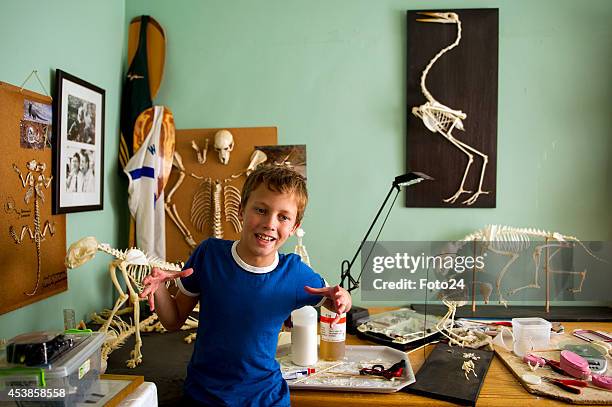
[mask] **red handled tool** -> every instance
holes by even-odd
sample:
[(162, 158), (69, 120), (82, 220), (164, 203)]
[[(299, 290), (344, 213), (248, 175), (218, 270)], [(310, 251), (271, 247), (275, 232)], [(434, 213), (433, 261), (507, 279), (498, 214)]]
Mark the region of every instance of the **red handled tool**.
[(559, 387), (571, 393), (576, 394), (581, 394), (582, 392), (581, 388), (588, 387), (588, 383), (586, 381), (571, 379), (558, 379), (550, 377), (542, 377), (543, 380), (554, 385)]

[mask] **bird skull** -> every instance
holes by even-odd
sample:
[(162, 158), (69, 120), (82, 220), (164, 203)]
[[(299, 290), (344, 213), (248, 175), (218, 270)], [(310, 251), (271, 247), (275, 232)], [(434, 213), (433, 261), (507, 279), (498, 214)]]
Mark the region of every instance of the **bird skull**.
[(234, 147), (234, 142), (233, 135), (227, 130), (220, 130), (215, 133), (214, 140), (214, 148), (218, 153), (219, 161), (226, 166), (229, 162), (230, 157), (230, 153)]

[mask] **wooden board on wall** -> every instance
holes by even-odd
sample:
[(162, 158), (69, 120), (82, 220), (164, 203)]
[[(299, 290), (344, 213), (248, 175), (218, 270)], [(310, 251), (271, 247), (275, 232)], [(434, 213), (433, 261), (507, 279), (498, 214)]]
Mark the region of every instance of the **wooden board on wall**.
[[(194, 194), (202, 181), (191, 176), (192, 172), (199, 176), (222, 180), (228, 179), (231, 175), (243, 172), (248, 166), (250, 157), (256, 146), (277, 145), (277, 127), (259, 127), (257, 128), (225, 128), (233, 134), (235, 144), (228, 165), (221, 164), (217, 153), (214, 149), (214, 135), (219, 129), (194, 129), (176, 130), (176, 150), (181, 156), (186, 170), (184, 181), (172, 197), (172, 201), (176, 206), (180, 217), (191, 233), (197, 244), (211, 235), (197, 231), (190, 219), (190, 211)], [(171, 261), (186, 261), (193, 249), (186, 242), (178, 228), (166, 213), (166, 260)], [(193, 139), (203, 149), (206, 139), (209, 139), (207, 158), (205, 164), (198, 164), (196, 153), (191, 144)], [(237, 240), (240, 236), (234, 230), (231, 224), (222, 216), (223, 221), (224, 239)], [(165, 189), (166, 197), (179, 179), (179, 173), (174, 167)], [(241, 190), (245, 180), (244, 175), (228, 183)]]
[[(420, 85), (421, 74), (431, 59), (441, 50), (455, 41), (457, 34), (457, 24), (451, 24), (416, 22), (417, 18), (433, 18), (417, 14), (419, 11), (407, 11), (407, 42), (408, 46), (407, 63), (407, 168), (413, 171), (421, 171), (435, 178), (433, 182), (424, 182), (406, 189), (406, 207), (470, 207), (492, 208), (496, 206), (497, 117), (498, 69), (498, 9), (465, 9), (455, 10), (443, 9), (435, 12), (453, 12), (458, 14), (462, 24), (462, 37), (458, 46), (441, 56), (431, 68), (426, 79), (426, 87), (438, 102), (452, 109), (461, 111), (468, 116), (463, 121), (465, 131), (455, 129), (452, 133), (454, 137), (487, 155), (489, 159), (483, 183), (483, 191), (489, 191), (489, 195), (480, 195), (472, 207), (461, 203), (473, 195), (464, 192), (454, 204), (442, 202), (454, 195), (460, 185), (468, 160), (467, 156), (439, 133), (433, 133), (426, 128), (422, 120), (412, 114), (412, 107), (419, 106), (427, 101), (422, 93)], [(475, 154), (473, 165), (468, 174), (464, 190), (477, 191), (483, 160)]]
[[(24, 199), (29, 186), (23, 187), (21, 179), (12, 166), (16, 165), (26, 180), (29, 171), (25, 164), (32, 160), (46, 164), (45, 176), (50, 178), (52, 157), (50, 148), (35, 149), (22, 147), (20, 138), (22, 130), (21, 121), (24, 117), (24, 99), (51, 106), (51, 98), (8, 84), (0, 82), (0, 132), (2, 139), (0, 146), (0, 155), (3, 159), (0, 165), (0, 197), (3, 209), (0, 216), (0, 264), (2, 264), (2, 284), (0, 284), (0, 315), (63, 291), (67, 290), (67, 276), (64, 261), (66, 250), (66, 228), (65, 215), (51, 215), (52, 186), (39, 188), (44, 196), (44, 203), (39, 200), (40, 224), (42, 229), (47, 221), (54, 226), (55, 232), (52, 236), (48, 231), (40, 246), (40, 259), (41, 263), (40, 276), (37, 275), (38, 260), (36, 246), (27, 229), (24, 233), (22, 243), (17, 244), (12, 236), (21, 237), (22, 226), (27, 226), (35, 233), (34, 211), (34, 196), (27, 204)], [(33, 295), (26, 295), (35, 289), (38, 277), (39, 287)], [(11, 225), (15, 234), (10, 232)]]

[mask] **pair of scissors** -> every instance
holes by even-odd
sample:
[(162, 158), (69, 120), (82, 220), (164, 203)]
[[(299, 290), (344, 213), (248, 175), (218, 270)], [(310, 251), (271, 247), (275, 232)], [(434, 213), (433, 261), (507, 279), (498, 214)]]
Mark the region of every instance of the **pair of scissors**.
[(403, 372), (406, 365), (405, 360), (401, 360), (401, 361), (392, 365), (389, 369), (385, 369), (383, 365), (379, 364), (373, 365), (372, 368), (363, 368), (359, 370), (360, 375), (370, 375), (381, 376), (389, 380), (403, 376)]
[(547, 382), (552, 384), (574, 394), (581, 394), (582, 391), (581, 388), (588, 387), (588, 383), (585, 381), (573, 379), (560, 379), (549, 377), (543, 377), (542, 379)]

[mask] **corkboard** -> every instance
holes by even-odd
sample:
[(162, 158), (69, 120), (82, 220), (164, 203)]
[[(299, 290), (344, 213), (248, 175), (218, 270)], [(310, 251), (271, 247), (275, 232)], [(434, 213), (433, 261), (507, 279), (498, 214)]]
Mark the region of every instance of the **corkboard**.
[[(533, 372), (529, 369), (528, 365), (513, 353), (506, 350), (499, 346), (495, 346), (495, 352), (506, 366), (519, 381), (524, 388), (530, 393), (555, 399), (574, 404), (591, 405), (612, 405), (612, 392), (607, 390), (602, 390), (590, 387), (582, 388), (582, 394), (579, 395), (568, 392), (552, 384), (544, 382), (538, 385), (529, 384), (523, 381), (521, 377), (525, 374), (534, 374), (540, 376), (552, 377), (562, 379), (570, 379), (572, 377), (562, 376), (550, 370), (550, 368), (541, 368)], [(583, 345), (586, 343), (577, 339), (568, 333), (551, 336), (551, 349), (555, 348), (559, 343), (573, 343)], [(560, 351), (533, 351), (534, 354), (553, 360), (559, 361), (560, 357)], [(612, 367), (608, 366), (606, 375), (612, 375)]]
[[(190, 174), (222, 180), (228, 179), (232, 175), (243, 172), (248, 166), (250, 157), (256, 146), (271, 145), (277, 145), (277, 127), (261, 127), (259, 128), (225, 128), (233, 134), (235, 144), (228, 165), (224, 165), (219, 162), (217, 153), (214, 149), (214, 135), (219, 129), (198, 129), (176, 130), (176, 150), (181, 156), (186, 170), (184, 181), (172, 197), (172, 201), (176, 206), (180, 217), (191, 233), (194, 239), (198, 243), (210, 236), (210, 233), (204, 233), (198, 232), (190, 220), (190, 212), (193, 196), (202, 181), (194, 178)], [(176, 225), (166, 214), (166, 260), (171, 261), (186, 261), (193, 249), (188, 245)], [(202, 149), (207, 138), (209, 141), (207, 157), (205, 164), (198, 164), (196, 153), (191, 144), (193, 139)], [(222, 224), (224, 232), (224, 239), (235, 240), (239, 239), (239, 233), (235, 232), (231, 224), (222, 216)], [(179, 173), (174, 167), (165, 189), (166, 197), (179, 179)], [(242, 175), (229, 183), (241, 190), (246, 177)]]
[(55, 233), (52, 237), (48, 232), (44, 240), (40, 243), (41, 255), (41, 272), (39, 278), (39, 285), (34, 295), (25, 295), (35, 289), (37, 280), (37, 264), (36, 245), (26, 230), (21, 244), (16, 244), (9, 230), (12, 225), (19, 238), (23, 226), (28, 225), (34, 233), (34, 196), (27, 205), (24, 200), (28, 185), (24, 188), (18, 175), (13, 168), (13, 163), (20, 169), (25, 180), (29, 171), (25, 166), (28, 161), (34, 160), (47, 164), (43, 173), (47, 178), (51, 176), (51, 168), (52, 156), (50, 148), (26, 148), (21, 146), (21, 121), (24, 116), (24, 99), (50, 106), (51, 98), (5, 83), (0, 82), (0, 132), (4, 141), (0, 144), (0, 156), (4, 157), (0, 166), (0, 198), (3, 209), (0, 213), (0, 264), (2, 264), (2, 284), (0, 284), (0, 314), (22, 307), (63, 291), (67, 290), (67, 278), (66, 269), (63, 263), (66, 250), (66, 230), (65, 215), (51, 215), (52, 188), (50, 183), (48, 188), (41, 188), (45, 201), (40, 203), (40, 223), (43, 228), (47, 220), (55, 225)]
[[(487, 155), (488, 159), (483, 185), (483, 191), (489, 191), (489, 195), (480, 195), (472, 206), (461, 203), (471, 197), (472, 193), (464, 193), (453, 203), (446, 203), (442, 200), (453, 196), (459, 187), (469, 158), (439, 133), (434, 133), (427, 129), (422, 120), (412, 114), (412, 108), (427, 102), (421, 90), (420, 81), (422, 73), (429, 62), (438, 52), (455, 41), (457, 34), (457, 24), (449, 24), (416, 22), (418, 18), (431, 18), (410, 10), (407, 14), (407, 104), (406, 108), (407, 122), (407, 169), (414, 171), (421, 171), (433, 177), (435, 181), (422, 183), (406, 188), (406, 207), (419, 207), (494, 208), (496, 204), (497, 118), (498, 92), (498, 9), (443, 9), (434, 12), (455, 12), (462, 22), (462, 37), (459, 45), (441, 56), (431, 68), (426, 79), (426, 87), (437, 101), (454, 110), (460, 110), (468, 116), (463, 121), (465, 131), (456, 129), (451, 133), (455, 138)], [(475, 154), (473, 163), (468, 173), (464, 189), (475, 192), (478, 188), (483, 162), (482, 158)]]

